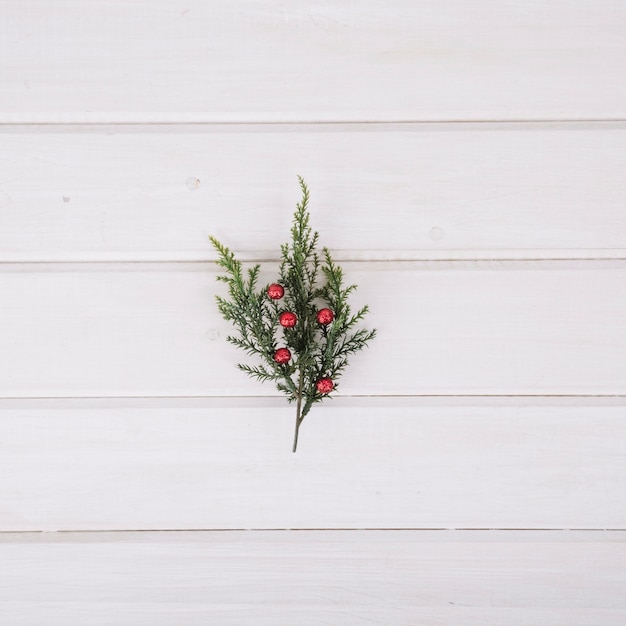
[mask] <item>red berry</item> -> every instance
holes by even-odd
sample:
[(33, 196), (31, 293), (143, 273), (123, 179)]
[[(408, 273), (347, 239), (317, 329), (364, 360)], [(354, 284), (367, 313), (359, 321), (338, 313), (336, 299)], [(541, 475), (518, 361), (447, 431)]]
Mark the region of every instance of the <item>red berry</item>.
[(316, 317), (319, 324), (323, 325), (327, 325), (331, 323), (334, 319), (334, 314), (332, 310), (328, 308), (323, 308), (318, 311)]
[(292, 328), (296, 325), (297, 321), (297, 317), (294, 313), (286, 311), (280, 314), (279, 319), (279, 323), (285, 328)]
[(318, 392), (322, 394), (327, 394), (331, 392), (334, 388), (334, 384), (331, 379), (327, 377), (323, 377), (316, 382), (316, 387)]
[(284, 295), (284, 289), (282, 285), (276, 283), (269, 285), (267, 292), (270, 299), (276, 300), (281, 299)]
[(291, 355), (290, 351), (286, 348), (278, 348), (275, 352), (273, 357), (274, 361), (280, 364), (285, 364), (291, 359)]

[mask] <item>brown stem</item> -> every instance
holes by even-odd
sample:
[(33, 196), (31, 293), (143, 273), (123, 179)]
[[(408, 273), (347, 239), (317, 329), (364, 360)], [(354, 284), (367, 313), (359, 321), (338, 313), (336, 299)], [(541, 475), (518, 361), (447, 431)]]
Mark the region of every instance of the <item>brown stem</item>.
[(300, 370), (299, 379), (298, 391), (297, 398), (297, 410), (294, 436), (293, 447), (292, 452), (295, 453), (297, 448), (299, 429), (301, 423), (303, 418), (301, 418), (302, 392), (304, 375), (303, 370)]

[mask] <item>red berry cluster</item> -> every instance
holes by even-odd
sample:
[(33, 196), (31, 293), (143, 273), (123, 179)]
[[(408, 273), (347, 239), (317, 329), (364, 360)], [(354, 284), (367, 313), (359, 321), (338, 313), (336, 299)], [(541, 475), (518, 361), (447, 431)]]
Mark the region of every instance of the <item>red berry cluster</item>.
[[(282, 327), (287, 328), (293, 328), (296, 326), (298, 319), (295, 313), (288, 311), (283, 311), (279, 317), (279, 322)], [(321, 308), (316, 315), (316, 319), (320, 325), (326, 326), (333, 322), (335, 316), (332, 310), (328, 308)], [(285, 291), (283, 286), (277, 283), (268, 285), (267, 292), (268, 297), (273, 300), (280, 300), (284, 295)], [(316, 383), (316, 388), (319, 393), (324, 394), (330, 393), (334, 387), (333, 381), (328, 377), (322, 377)], [(275, 351), (273, 357), (275, 362), (282, 364), (287, 364), (291, 358), (291, 352), (286, 348), (280, 348)]]
[[(297, 322), (297, 317), (293, 312), (285, 311), (279, 315), (279, 323), (286, 328), (293, 328)], [(268, 285), (267, 292), (268, 297), (273, 300), (278, 300), (282, 298), (285, 292), (283, 286), (277, 283)], [(282, 364), (288, 363), (291, 358), (291, 352), (286, 348), (280, 348), (275, 351), (273, 357), (275, 362)]]

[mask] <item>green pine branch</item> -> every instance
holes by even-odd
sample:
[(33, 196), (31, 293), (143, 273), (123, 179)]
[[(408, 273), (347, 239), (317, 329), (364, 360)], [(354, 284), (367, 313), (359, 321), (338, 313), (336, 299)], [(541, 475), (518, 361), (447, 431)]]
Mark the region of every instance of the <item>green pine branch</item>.
[[(319, 233), (312, 230), (308, 208), (310, 192), (303, 179), (298, 177), (302, 194), (293, 217), (290, 241), (280, 246), (281, 257), (276, 284), (285, 289), (282, 297), (270, 297), (271, 285), (258, 289), (260, 265), (254, 265), (244, 273), (242, 264), (231, 251), (213, 236), (209, 238), (218, 255), (217, 264), (225, 271), (216, 278), (228, 286), (228, 297), (216, 296), (218, 309), (223, 318), (233, 324), (237, 334), (227, 337), (227, 341), (259, 360), (260, 364), (238, 364), (239, 369), (258, 381), (275, 383), (277, 390), (297, 405), (293, 450), (296, 451), (300, 426), (314, 403), (320, 402), (337, 390), (340, 378), (349, 363), (348, 357), (361, 350), (376, 336), (376, 330), (356, 328), (370, 310), (365, 306), (353, 314), (348, 301), (357, 285), (344, 285), (342, 269), (334, 262), (328, 249), (323, 247), (323, 260), (317, 250)], [(280, 326), (281, 313), (294, 313), (297, 320), (293, 327)], [(332, 320), (322, 324), (318, 318), (322, 309), (330, 309)]]

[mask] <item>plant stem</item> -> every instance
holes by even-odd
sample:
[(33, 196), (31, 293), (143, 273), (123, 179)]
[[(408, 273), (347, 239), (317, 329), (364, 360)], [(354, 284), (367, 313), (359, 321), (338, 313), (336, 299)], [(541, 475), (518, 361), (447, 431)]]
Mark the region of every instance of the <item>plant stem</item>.
[(304, 373), (302, 369), (300, 369), (298, 390), (297, 397), (297, 411), (294, 436), (293, 447), (292, 452), (295, 453), (297, 448), (299, 429), (301, 423), (303, 418), (301, 418), (302, 392), (303, 385), (304, 379)]

